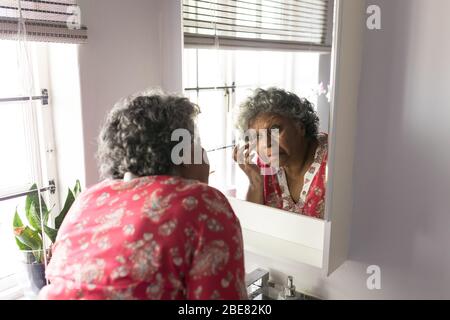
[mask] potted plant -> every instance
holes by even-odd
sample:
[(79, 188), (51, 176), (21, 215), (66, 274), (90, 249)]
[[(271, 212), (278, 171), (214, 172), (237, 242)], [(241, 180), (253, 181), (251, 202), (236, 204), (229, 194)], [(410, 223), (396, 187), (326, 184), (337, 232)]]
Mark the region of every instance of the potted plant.
[[(70, 209), (76, 198), (81, 193), (81, 186), (78, 179), (74, 188), (68, 191), (63, 208), (55, 219), (54, 227), (50, 227), (49, 219), (52, 209), (49, 210), (42, 196), (39, 202), (39, 196), (37, 191), (30, 194), (26, 197), (25, 204), (25, 211), (26, 223), (23, 222), (18, 212), (17, 207), (13, 221), (13, 226), (15, 239), (22, 256), (22, 260), (25, 265), (26, 271), (26, 276), (31, 286), (32, 293), (36, 294), (46, 285), (45, 270), (45, 260), (49, 261), (51, 257), (51, 252), (48, 248), (44, 248), (44, 242), (43, 238), (45, 232), (52, 245), (55, 241), (59, 230), (65, 217)], [(30, 190), (38, 190), (35, 183)], [(47, 260), (43, 257), (45, 253)]]

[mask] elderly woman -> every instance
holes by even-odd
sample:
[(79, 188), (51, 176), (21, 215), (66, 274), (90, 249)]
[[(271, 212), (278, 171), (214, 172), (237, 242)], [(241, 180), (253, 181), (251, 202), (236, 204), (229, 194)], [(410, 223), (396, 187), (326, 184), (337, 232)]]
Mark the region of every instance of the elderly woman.
[[(250, 139), (245, 146), (235, 148), (234, 157), (249, 179), (249, 187), (247, 195), (247, 200), (258, 204), (262, 204), (308, 216), (323, 219), (325, 204), (325, 185), (328, 150), (327, 143), (328, 138), (326, 134), (319, 134), (318, 129), (319, 119), (310, 102), (293, 94), (277, 88), (271, 88), (267, 90), (259, 89), (241, 105), (238, 123), (239, 128), (250, 137), (249, 131), (256, 132), (255, 139)], [(256, 149), (257, 161), (252, 161), (252, 148)], [(262, 170), (269, 166), (271, 170)]]
[(55, 244), (52, 258), (46, 273), (51, 284), (40, 293), (43, 299), (203, 299), (247, 299), (245, 288), (242, 239), (240, 224), (226, 198), (218, 191), (208, 186), (209, 167), (206, 159), (198, 164), (183, 163), (177, 166), (172, 159), (173, 150), (178, 143), (172, 139), (173, 132), (180, 128), (190, 133), (195, 148), (194, 131), (194, 119), (198, 112), (197, 107), (184, 98), (159, 94), (152, 94), (134, 97), (114, 108), (108, 117), (99, 139), (99, 158), (101, 175), (106, 179), (80, 195), (65, 219)]

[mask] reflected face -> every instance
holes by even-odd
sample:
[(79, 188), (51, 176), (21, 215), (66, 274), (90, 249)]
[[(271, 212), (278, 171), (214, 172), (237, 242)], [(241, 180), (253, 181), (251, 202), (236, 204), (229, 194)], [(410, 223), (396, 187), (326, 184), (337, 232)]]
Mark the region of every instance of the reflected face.
[[(249, 123), (249, 129), (256, 130), (258, 136), (257, 147), (258, 154), (265, 163), (267, 158), (268, 162), (272, 165), (276, 164), (275, 160), (278, 155), (279, 158), (279, 165), (282, 167), (287, 165), (292, 162), (297, 160), (300, 153), (300, 146), (306, 142), (305, 133), (305, 129), (296, 123), (291, 119), (277, 114), (269, 113), (261, 113)], [(275, 134), (278, 129), (278, 136), (270, 134), (275, 132)]]

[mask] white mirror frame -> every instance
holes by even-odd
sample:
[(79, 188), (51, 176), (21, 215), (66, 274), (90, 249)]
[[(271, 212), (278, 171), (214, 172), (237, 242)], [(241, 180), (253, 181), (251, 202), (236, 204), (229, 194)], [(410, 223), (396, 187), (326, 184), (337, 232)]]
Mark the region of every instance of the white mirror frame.
[(259, 255), (274, 259), (297, 263), (304, 263), (321, 269), (323, 265), (323, 253), (325, 234), (325, 222), (322, 220), (306, 217), (270, 207), (256, 204), (234, 198), (228, 198), (231, 205), (241, 224), (244, 241), (244, 250)]
[(335, 15), (335, 25), (333, 41), (332, 66), (331, 80), (334, 85), (332, 95), (329, 161), (329, 176), (327, 188), (324, 258), (323, 270), (328, 276), (347, 260), (350, 242), (351, 215), (353, 210), (353, 174), (357, 119), (357, 112), (360, 76), (362, 64), (365, 21), (365, 1), (357, 0), (336, 0)]
[(347, 260), (350, 237), (350, 227), (353, 202), (353, 167), (359, 85), (362, 60), (364, 21), (365, 14), (364, 1), (358, 0), (335, 0), (335, 20), (333, 40), (331, 80), (332, 85), (331, 121), (329, 139), (329, 160), (325, 220), (319, 220), (301, 216), (231, 198), (229, 200), (236, 214), (240, 220), (243, 231), (245, 250), (255, 254), (279, 260), (305, 264), (319, 268), (328, 276)]

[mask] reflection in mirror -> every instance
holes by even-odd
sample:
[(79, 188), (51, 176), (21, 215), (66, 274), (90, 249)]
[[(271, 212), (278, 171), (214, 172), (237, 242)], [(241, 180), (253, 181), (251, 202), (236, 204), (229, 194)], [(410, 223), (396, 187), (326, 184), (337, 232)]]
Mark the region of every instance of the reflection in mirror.
[[(326, 133), (319, 133), (319, 119), (313, 105), (306, 99), (301, 99), (296, 95), (277, 88), (270, 88), (267, 90), (257, 89), (253, 95), (240, 105), (238, 126), (242, 132), (257, 132), (248, 141), (240, 142), (235, 149), (235, 159), (248, 178), (249, 185), (246, 197), (248, 201), (318, 218), (323, 218), (324, 212), (328, 137)], [(254, 157), (250, 156), (255, 149)]]
[[(329, 54), (304, 52), (198, 49), (185, 49), (185, 74), (186, 92), (190, 99), (200, 106), (199, 129), (203, 145), (207, 151), (211, 166), (210, 184), (229, 196), (323, 219), (324, 205), (324, 178), (327, 154), (327, 139), (329, 116)], [(259, 134), (253, 146), (258, 155), (270, 154), (273, 158), (279, 155), (279, 167), (273, 175), (265, 174), (251, 174), (257, 165), (255, 156), (252, 166), (234, 161), (237, 144), (242, 149), (245, 145), (243, 137), (249, 128), (255, 130)], [(279, 131), (279, 141), (274, 141), (280, 152), (272, 152), (265, 141), (270, 142), (273, 138), (270, 134), (274, 129)]]
[(333, 26), (333, 1), (319, 0), (299, 4), (293, 1), (280, 1), (276, 6), (256, 3), (241, 12), (238, 5), (232, 8), (224, 2), (219, 1), (209, 7), (202, 6), (196, 1), (184, 0), (184, 82), (185, 92), (189, 99), (200, 106), (199, 130), (202, 143), (207, 151), (211, 166), (210, 184), (228, 196), (284, 210), (291, 213), (323, 219), (325, 208), (325, 193), (328, 152), (328, 135), (330, 118), (330, 87), (331, 41)]

